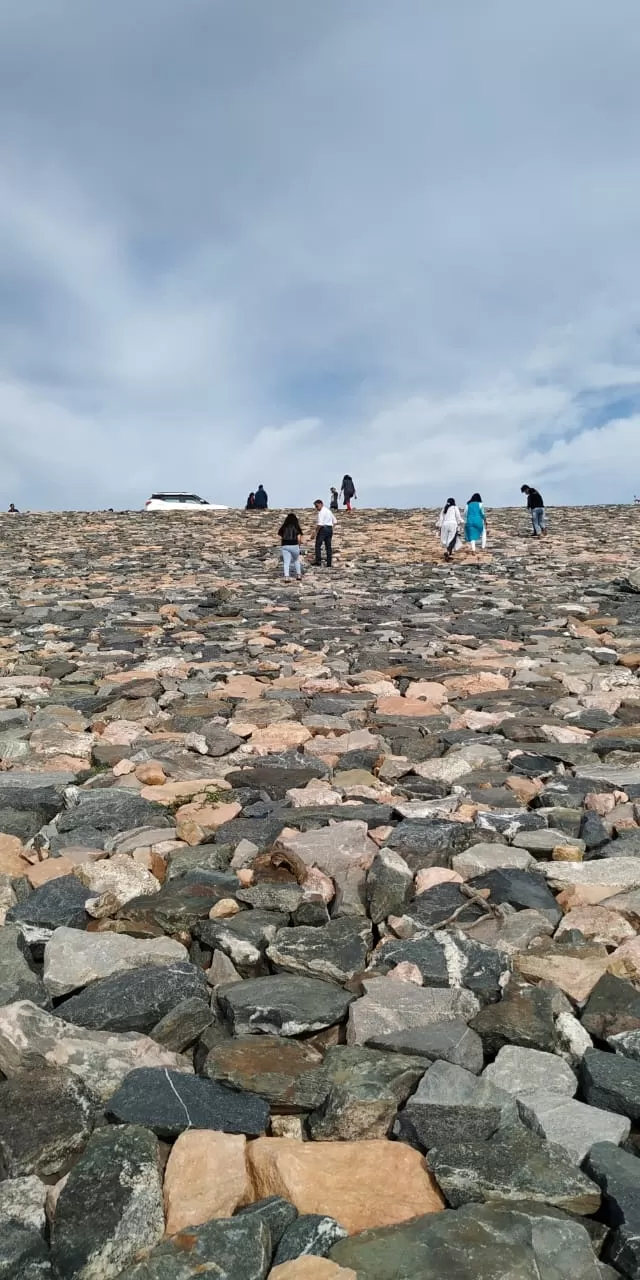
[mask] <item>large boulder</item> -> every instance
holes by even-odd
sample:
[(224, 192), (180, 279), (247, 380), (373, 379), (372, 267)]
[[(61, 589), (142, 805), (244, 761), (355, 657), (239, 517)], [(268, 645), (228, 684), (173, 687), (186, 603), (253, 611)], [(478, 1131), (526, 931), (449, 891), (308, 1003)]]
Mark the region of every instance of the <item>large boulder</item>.
[(97, 1130), (71, 1171), (57, 1201), (52, 1234), (52, 1256), (57, 1275), (81, 1280), (115, 1280), (134, 1259), (140, 1250), (152, 1248), (162, 1237), (164, 1230), (164, 1216), (157, 1141), (146, 1129), (124, 1126)]

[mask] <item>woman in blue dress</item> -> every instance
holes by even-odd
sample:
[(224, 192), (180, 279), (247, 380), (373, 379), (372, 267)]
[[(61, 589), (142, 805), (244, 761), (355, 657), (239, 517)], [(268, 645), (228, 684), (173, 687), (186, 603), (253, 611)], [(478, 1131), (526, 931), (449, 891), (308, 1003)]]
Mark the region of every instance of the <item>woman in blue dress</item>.
[(465, 539), (474, 554), (476, 551), (476, 544), (479, 540), (483, 550), (486, 546), (486, 516), (480, 493), (475, 492), (467, 504), (465, 512)]

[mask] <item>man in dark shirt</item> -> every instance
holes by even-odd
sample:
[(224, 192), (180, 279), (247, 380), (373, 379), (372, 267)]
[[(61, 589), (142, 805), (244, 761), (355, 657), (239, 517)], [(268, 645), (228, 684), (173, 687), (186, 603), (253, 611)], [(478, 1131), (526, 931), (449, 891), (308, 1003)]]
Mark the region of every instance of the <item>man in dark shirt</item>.
[(268, 496), (261, 483), (255, 493), (255, 501), (254, 505), (255, 509), (264, 510), (268, 509)]
[(530, 512), (532, 522), (533, 536), (538, 536), (546, 534), (546, 521), (544, 503), (542, 496), (536, 489), (525, 484), (521, 486), (521, 492), (527, 495), (527, 507)]

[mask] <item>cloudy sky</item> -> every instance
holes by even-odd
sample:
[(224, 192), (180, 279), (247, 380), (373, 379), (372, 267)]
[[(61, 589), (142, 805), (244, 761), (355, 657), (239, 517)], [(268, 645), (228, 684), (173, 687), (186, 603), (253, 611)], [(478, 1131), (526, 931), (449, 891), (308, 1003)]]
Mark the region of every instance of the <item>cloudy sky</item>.
[(548, 502), (628, 501), (640, 488), (640, 177), (637, 163), (640, 104), (638, 0), (449, 0), (77, 0), (0, 0), (0, 503), (32, 508), (138, 507), (156, 487), (192, 488), (211, 500), (239, 504), (263, 480), (275, 505), (304, 504), (351, 471), (363, 505), (434, 505), (452, 493), (462, 502), (477, 487), (491, 506), (519, 502), (522, 481), (539, 484)]

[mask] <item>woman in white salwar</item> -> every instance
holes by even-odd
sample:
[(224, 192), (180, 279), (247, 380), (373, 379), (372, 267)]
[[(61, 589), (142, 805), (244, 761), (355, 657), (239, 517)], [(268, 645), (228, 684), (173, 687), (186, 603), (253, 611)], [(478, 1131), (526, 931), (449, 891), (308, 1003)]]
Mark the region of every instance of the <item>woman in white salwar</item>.
[(448, 498), (438, 518), (437, 527), (440, 532), (441, 543), (445, 549), (444, 558), (450, 561), (459, 543), (459, 533), (463, 522), (461, 513), (454, 498)]

